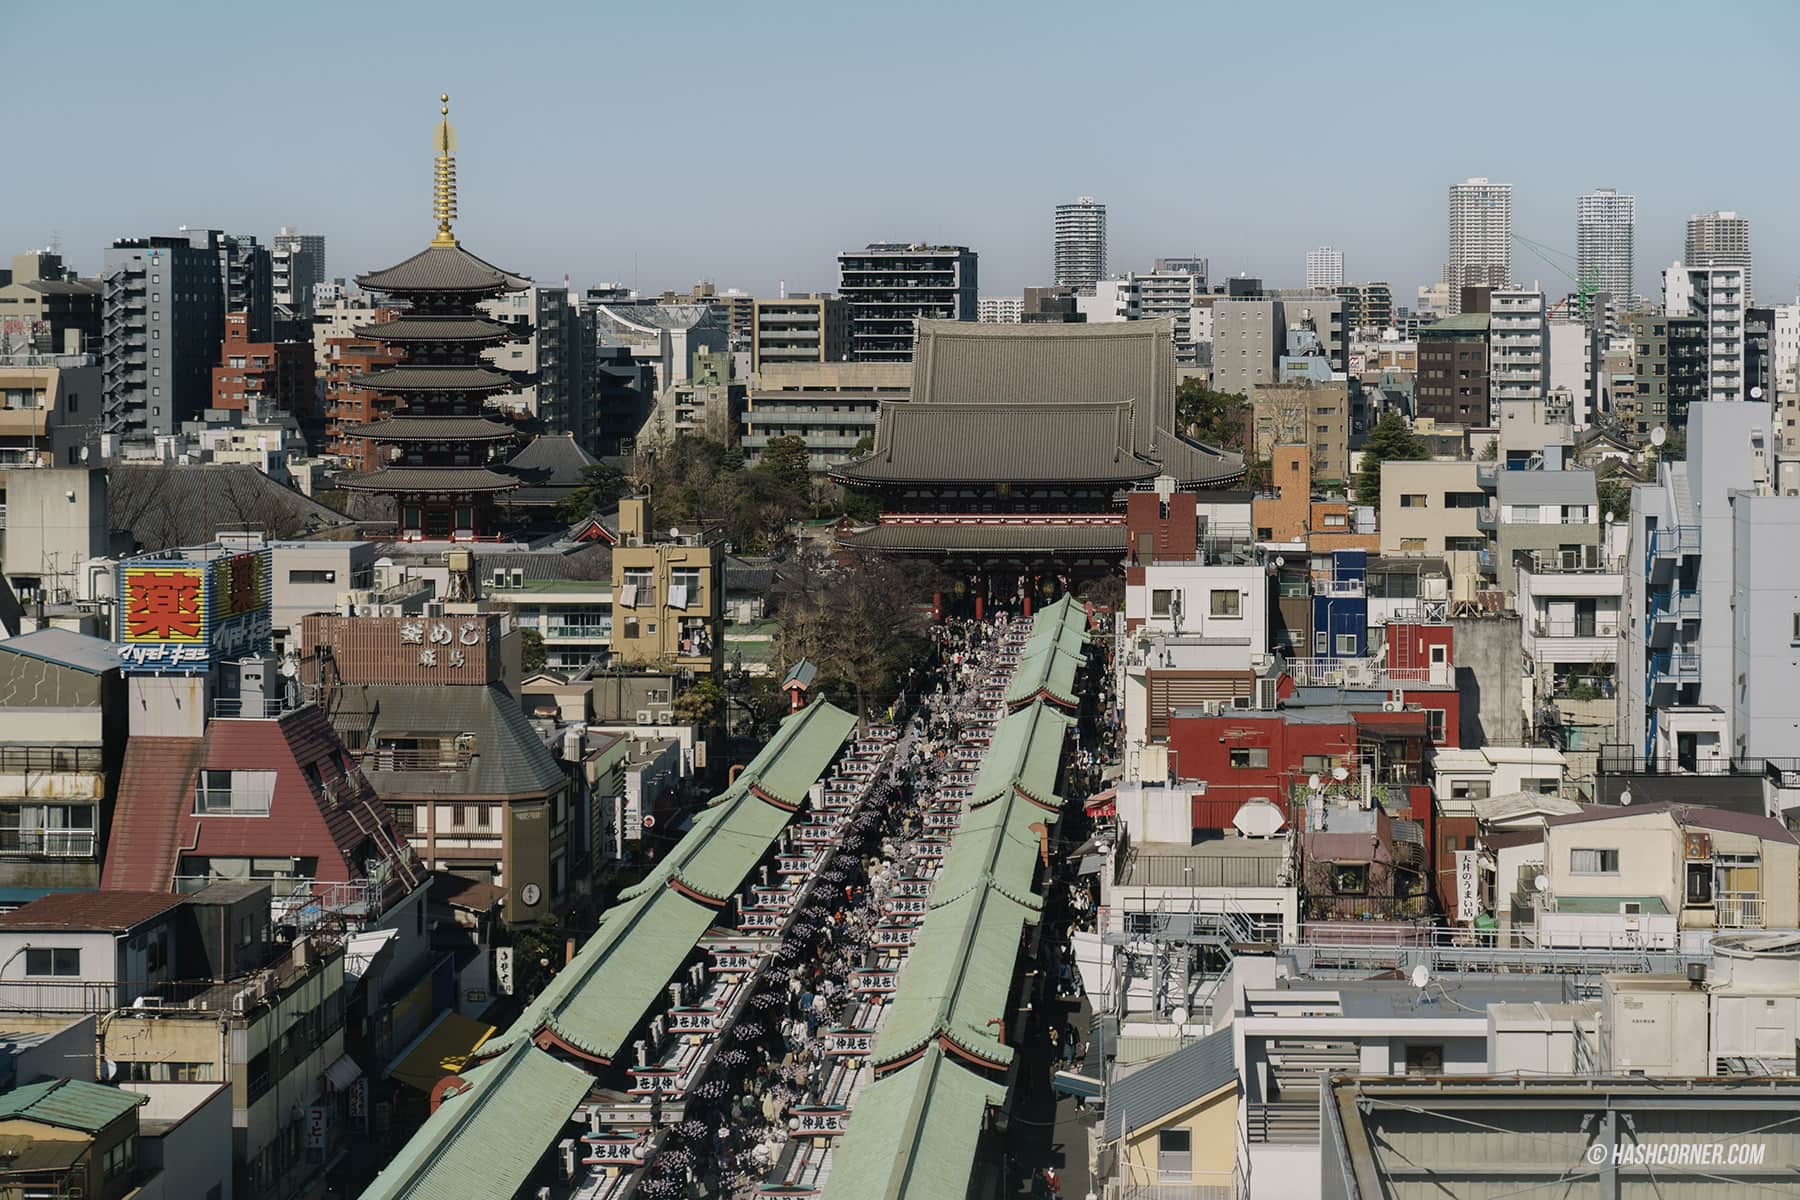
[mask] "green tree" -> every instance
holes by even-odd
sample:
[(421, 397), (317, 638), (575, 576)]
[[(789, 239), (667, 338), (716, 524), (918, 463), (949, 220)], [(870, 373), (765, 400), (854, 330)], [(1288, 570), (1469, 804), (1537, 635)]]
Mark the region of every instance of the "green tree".
[(1214, 391), (1197, 379), (1189, 378), (1178, 385), (1176, 396), (1176, 415), (1178, 427), (1189, 437), (1221, 448), (1237, 450), (1243, 449), (1249, 406), (1247, 398), (1243, 394)]
[(805, 657), (817, 664), (827, 687), (840, 686), (854, 695), (859, 719), (895, 698), (907, 669), (921, 648), (923, 636), (919, 591), (922, 577), (881, 558), (855, 556), (842, 563), (818, 554), (803, 559), (787, 577), (778, 596), (781, 626), (776, 639), (777, 660), (783, 672)]
[(772, 438), (765, 446), (761, 461), (756, 470), (770, 475), (792, 494), (803, 497), (809, 495), (812, 482), (810, 451), (804, 439), (796, 434)]
[(716, 724), (722, 715), (726, 697), (724, 689), (719, 683), (711, 679), (700, 679), (686, 689), (674, 699), (672, 706), (674, 712), (683, 723), (705, 728)]
[(583, 469), (580, 485), (562, 503), (562, 514), (568, 521), (578, 521), (593, 513), (611, 511), (625, 490), (625, 475), (618, 467), (603, 463), (597, 463)]
[(1426, 445), (1409, 427), (1399, 413), (1389, 412), (1378, 423), (1368, 436), (1363, 449), (1363, 455), (1355, 483), (1355, 499), (1360, 504), (1377, 507), (1380, 503), (1380, 469), (1384, 461), (1410, 461), (1423, 460), (1430, 457)]
[(1629, 480), (1613, 478), (1605, 478), (1596, 483), (1598, 504), (1603, 516), (1609, 516), (1616, 521), (1624, 521), (1629, 518), (1630, 506), (1631, 484)]
[(1497, 461), (1499, 448), (1497, 438), (1490, 438), (1483, 447), (1478, 457), (1482, 461)]
[(538, 631), (527, 628), (520, 628), (521, 670), (528, 675), (544, 668), (547, 662), (547, 653), (542, 635)]

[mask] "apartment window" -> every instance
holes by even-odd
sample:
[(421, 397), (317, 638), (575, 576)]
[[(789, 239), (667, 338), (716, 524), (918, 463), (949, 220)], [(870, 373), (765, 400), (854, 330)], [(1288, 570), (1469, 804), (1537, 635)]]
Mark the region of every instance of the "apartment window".
[(1338, 656), (1354, 656), (1357, 651), (1357, 638), (1355, 634), (1337, 634), (1336, 639), (1336, 652)]
[(1400, 498), (1401, 508), (1427, 508), (1427, 494), (1402, 494)]
[(1330, 879), (1333, 892), (1339, 895), (1366, 895), (1368, 891), (1369, 875), (1369, 864), (1365, 862), (1340, 862), (1330, 864)]
[(1400, 542), (1401, 553), (1423, 553), (1425, 549), (1425, 540), (1421, 538), (1403, 538)]
[(270, 770), (208, 770), (201, 771), (196, 786), (194, 814), (206, 816), (265, 816), (269, 814), (277, 771)]
[(623, 637), (629, 640), (634, 640), (640, 637), (640, 624), (638, 618), (634, 616), (627, 616), (623, 622)]
[(1434, 743), (1440, 743), (1444, 742), (1446, 731), (1446, 710), (1442, 709), (1428, 708), (1425, 712), (1427, 719), (1428, 735)]
[(1800, 612), (1795, 612), (1792, 616), (1792, 623), (1791, 642), (1795, 644), (1800, 644)]
[(1152, 593), (1151, 616), (1166, 617), (1170, 615), (1172, 604), (1173, 591), (1169, 589), (1153, 589)]
[(654, 572), (652, 568), (625, 568), (622, 577), (622, 591), (618, 603), (623, 607), (634, 607), (641, 603), (653, 603)]
[(1520, 785), (1520, 791), (1544, 795), (1555, 795), (1559, 790), (1558, 780), (1553, 777), (1538, 777), (1536, 778), (1522, 778)]
[(1328, 529), (1341, 529), (1347, 527), (1347, 516), (1343, 514), (1328, 513), (1323, 516), (1323, 526)]
[(1302, 771), (1308, 775), (1315, 774), (1325, 775), (1329, 773), (1333, 765), (1332, 757), (1328, 755), (1305, 755), (1302, 759)]
[(1212, 616), (1217, 617), (1235, 618), (1241, 616), (1241, 596), (1239, 590), (1234, 589), (1213, 589), (1210, 593), (1210, 611)]
[(1452, 782), (1451, 791), (1452, 798), (1488, 798), (1490, 794), (1491, 782), (1486, 780), (1480, 781), (1464, 781)]
[(289, 570), (288, 575), (289, 584), (332, 584), (336, 582), (336, 570)]
[(1320, 631), (1314, 634), (1314, 654), (1323, 658), (1330, 655), (1330, 636), (1328, 632)]
[(1247, 769), (1267, 768), (1269, 763), (1269, 753), (1267, 748), (1262, 747), (1232, 748), (1228, 754), (1231, 767)]
[(33, 948), (25, 950), (25, 974), (30, 977), (80, 977), (80, 948)]
[(1570, 870), (1573, 875), (1615, 875), (1619, 873), (1619, 851), (1615, 849), (1587, 848), (1573, 848), (1570, 853)]
[(705, 603), (701, 581), (701, 571), (697, 568), (674, 568), (670, 570), (669, 606), (673, 608), (691, 608), (704, 607)]

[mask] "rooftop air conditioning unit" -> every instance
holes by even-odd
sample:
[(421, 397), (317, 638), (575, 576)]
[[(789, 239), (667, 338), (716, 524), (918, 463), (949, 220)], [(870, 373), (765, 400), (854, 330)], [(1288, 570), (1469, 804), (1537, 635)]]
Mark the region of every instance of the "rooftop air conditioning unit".
[(576, 1156), (576, 1143), (574, 1138), (563, 1138), (557, 1143), (562, 1171), (561, 1179), (568, 1180), (574, 1179), (577, 1161)]
[(1636, 916), (1642, 914), (1642, 905), (1640, 901), (1621, 901), (1619, 910), (1622, 915)]
[(643, 725), (647, 725), (653, 723), (653, 713), (649, 710), (637, 710), (636, 715), (636, 724)]
[(432, 618), (441, 618), (446, 615), (444, 602), (439, 599), (425, 602), (424, 609), (424, 616)]
[(673, 723), (674, 715), (671, 710), (659, 710), (656, 715), (656, 723), (660, 725), (669, 725)]
[(1231, 702), (1232, 709), (1250, 709), (1252, 706), (1252, 698), (1247, 695), (1233, 695)]

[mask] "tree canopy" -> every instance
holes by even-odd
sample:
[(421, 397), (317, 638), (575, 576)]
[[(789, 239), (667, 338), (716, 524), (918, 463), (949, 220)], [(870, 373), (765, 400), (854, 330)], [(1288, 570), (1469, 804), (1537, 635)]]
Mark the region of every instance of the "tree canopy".
[(1176, 416), (1179, 429), (1188, 437), (1223, 449), (1244, 450), (1249, 401), (1243, 394), (1216, 391), (1207, 387), (1199, 379), (1191, 378), (1182, 381), (1176, 389)]
[(1384, 415), (1369, 434), (1362, 451), (1363, 456), (1355, 480), (1355, 499), (1360, 504), (1377, 507), (1380, 503), (1380, 469), (1384, 461), (1414, 461), (1426, 459), (1430, 456), (1425, 442), (1414, 433), (1399, 414), (1391, 411)]

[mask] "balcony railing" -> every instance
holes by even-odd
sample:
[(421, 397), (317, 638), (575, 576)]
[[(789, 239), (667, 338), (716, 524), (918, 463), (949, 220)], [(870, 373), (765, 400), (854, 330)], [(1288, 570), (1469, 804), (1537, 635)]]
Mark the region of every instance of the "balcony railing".
[(104, 751), (99, 746), (0, 746), (0, 774), (75, 773), (104, 771)]
[(1764, 899), (1756, 893), (1742, 893), (1727, 892), (1714, 894), (1715, 925), (1721, 929), (1746, 928), (1762, 928), (1764, 924)]
[(93, 858), (96, 852), (97, 835), (94, 830), (32, 828), (28, 829), (0, 829), (0, 855), (35, 855), (54, 858)]
[(456, 771), (466, 769), (474, 756), (472, 748), (458, 746), (438, 749), (420, 748), (380, 748), (369, 750), (364, 754), (361, 764), (366, 770), (385, 771)]

